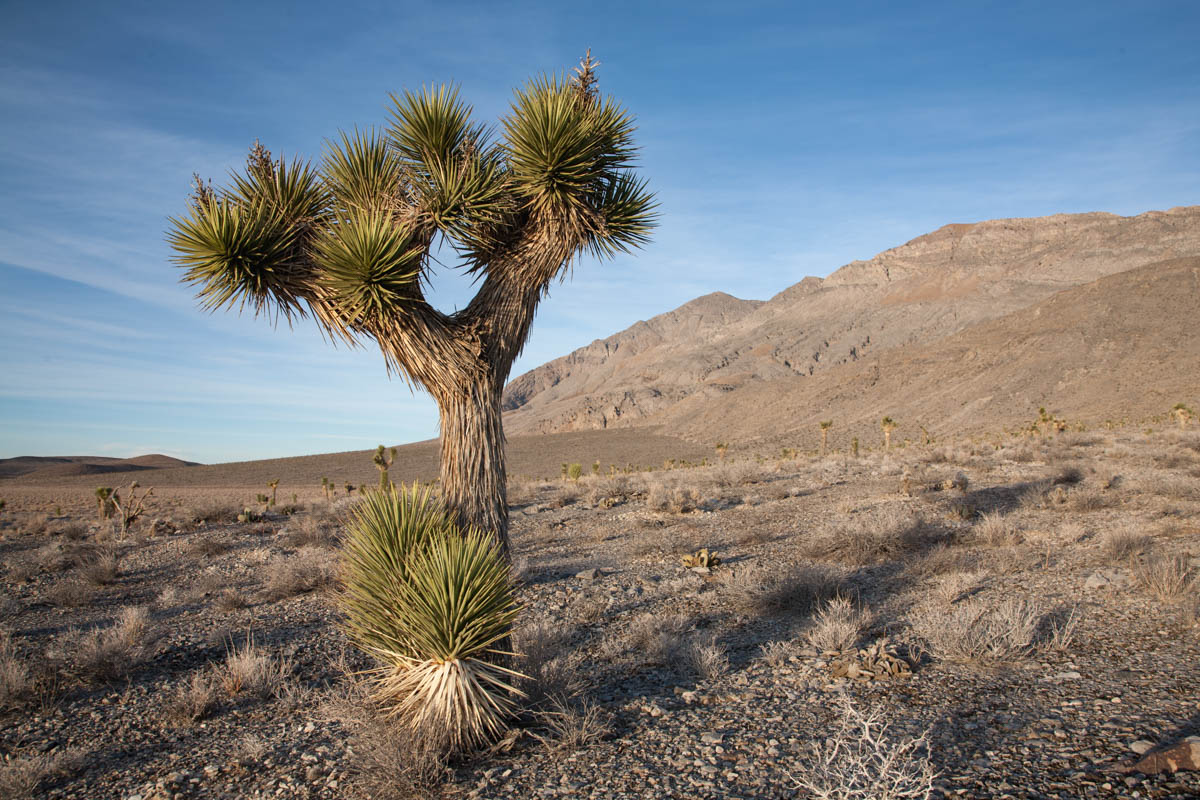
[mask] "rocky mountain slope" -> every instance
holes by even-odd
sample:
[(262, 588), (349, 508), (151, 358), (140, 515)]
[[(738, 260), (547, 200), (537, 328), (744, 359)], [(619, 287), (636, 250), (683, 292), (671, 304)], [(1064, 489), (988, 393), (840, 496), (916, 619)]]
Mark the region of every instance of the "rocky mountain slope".
[[(974, 365), (935, 360), (948, 355), (934, 345), (970, 329), (977, 364), (1005, 360), (1009, 341), (1047, 335), (1037, 314), (1020, 314), (1065, 291), (1091, 284), (1094, 288), (1064, 296), (1041, 312), (1074, 320), (1055, 340), (1094, 345), (1100, 323), (1126, 335), (1148, 322), (1147, 339), (1112, 366), (1129, 386), (1144, 386), (1140, 364), (1172, 359), (1191, 339), (1166, 334), (1163, 324), (1183, 328), (1199, 297), (1183, 262), (1149, 270), (1145, 285), (1099, 280), (1149, 264), (1200, 254), (1200, 206), (1124, 217), (1101, 213), (987, 221), (970, 225), (949, 225), (871, 258), (844, 266), (825, 279), (807, 278), (763, 303), (718, 294), (705, 296), (513, 379), (505, 394), (506, 431), (517, 433), (654, 425), (669, 433), (704, 440), (723, 435), (767, 439), (807, 428), (806, 417), (873, 418), (877, 410), (863, 396), (862, 374), (877, 375), (897, 364), (921, 365), (921, 380), (935, 386), (971, 377), (975, 397), (1038, 396), (1038, 403), (1090, 410), (1090, 415), (1122, 415), (1147, 405), (1137, 393), (1114, 392), (1121, 382), (1091, 383), (1062, 377), (1098, 354), (1077, 346), (1027, 351), (1021, 368), (981, 371)], [(1028, 402), (1006, 405), (989, 401), (968, 415), (912, 395), (919, 377), (911, 374), (893, 397), (876, 396), (891, 409), (919, 407), (924, 427), (997, 427), (1028, 413)], [(1159, 297), (1181, 315), (1135, 318), (1145, 312), (1136, 295), (1142, 291), (1186, 294)], [(768, 413), (762, 403), (781, 396), (806, 397), (806, 402)], [(1196, 391), (1196, 378), (1182, 374), (1164, 392)], [(1035, 372), (1051, 382), (1037, 392), (1018, 384)], [(1088, 315), (1071, 313), (1070, 303), (1091, 302)]]

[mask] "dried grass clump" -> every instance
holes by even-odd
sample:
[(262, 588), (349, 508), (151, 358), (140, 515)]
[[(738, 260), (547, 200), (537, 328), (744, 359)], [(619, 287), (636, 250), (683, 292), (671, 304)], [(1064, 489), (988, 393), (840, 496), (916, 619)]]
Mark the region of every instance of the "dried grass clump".
[(532, 707), (542, 707), (556, 699), (560, 701), (576, 696), (583, 689), (583, 681), (578, 669), (579, 658), (567, 645), (571, 633), (561, 626), (545, 620), (533, 623), (528, 623), (514, 630), (513, 643), (517, 658), (518, 670), (526, 676), (520, 685)]
[(763, 662), (774, 669), (778, 669), (785, 665), (792, 655), (793, 647), (790, 642), (781, 640), (773, 640), (767, 642), (760, 647), (760, 656)]
[(0, 796), (8, 800), (22, 800), (42, 796), (38, 791), (47, 782), (53, 779), (66, 777), (77, 771), (84, 761), (84, 755), (76, 749), (52, 754), (35, 754), (24, 756), (13, 756), (0, 763)]
[(205, 500), (197, 503), (186, 509), (182, 510), (180, 514), (181, 518), (195, 524), (209, 523), (222, 524), (230, 524), (236, 522), (238, 515), (242, 513), (243, 506), (230, 500)]
[(671, 663), (684, 649), (685, 634), (693, 628), (694, 620), (686, 614), (670, 614), (664, 615), (648, 612), (638, 616), (629, 624), (627, 632), (624, 637), (625, 643), (624, 649), (627, 653), (638, 652), (643, 663), (651, 665), (662, 665)]
[(359, 795), (377, 800), (432, 800), (443, 796), (442, 789), (452, 774), (448, 767), (449, 746), (444, 731), (426, 727), (417, 729), (397, 723), (373, 702), (366, 687), (349, 677), (341, 690), (329, 695), (321, 707), (321, 715), (348, 733), (351, 754), (350, 783)]
[(203, 674), (197, 672), (192, 674), (190, 680), (175, 689), (164, 704), (165, 717), (172, 725), (185, 726), (205, 718), (216, 705), (216, 688), (212, 680)]
[(1153, 554), (1145, 559), (1134, 564), (1132, 572), (1137, 583), (1150, 592), (1162, 603), (1172, 603), (1194, 594), (1197, 589), (1197, 581), (1191, 570), (1188, 557), (1182, 554), (1171, 555)]
[(928, 758), (927, 733), (915, 738), (894, 736), (879, 710), (861, 712), (849, 698), (842, 698), (838, 718), (829, 737), (814, 743), (811, 758), (801, 759), (798, 773), (792, 776), (798, 788), (817, 800), (926, 800), (932, 796), (935, 771)]
[(841, 595), (833, 597), (817, 614), (813, 626), (806, 635), (807, 641), (821, 653), (839, 653), (851, 648), (856, 644), (862, 632), (870, 624), (871, 616), (867, 609), (857, 606), (850, 598)]
[(946, 540), (949, 535), (937, 526), (928, 522), (905, 508), (895, 505), (890, 505), (853, 514), (848, 520), (834, 520), (805, 543), (805, 555), (811, 558), (840, 561), (849, 564), (863, 565), (889, 559), (895, 559)]
[(1157, 492), (1162, 495), (1177, 500), (1200, 500), (1200, 482), (1191, 477), (1180, 475), (1168, 475), (1157, 480)]
[(1152, 538), (1131, 522), (1105, 532), (1101, 542), (1101, 546), (1104, 553), (1110, 561), (1116, 563), (1125, 562), (1150, 548), (1152, 544)]
[(193, 540), (187, 549), (192, 553), (207, 558), (213, 558), (222, 555), (232, 549), (232, 544), (224, 539), (206, 536)]
[(334, 556), (322, 548), (309, 546), (300, 549), (291, 555), (281, 554), (266, 565), (264, 593), (267, 600), (272, 602), (316, 590), (333, 584), (336, 578), (336, 562)]
[(70, 648), (82, 674), (86, 677), (102, 681), (111, 681), (125, 678), (140, 664), (149, 657), (158, 638), (158, 632), (149, 615), (148, 609), (142, 605), (123, 608), (112, 626), (80, 636)]
[(34, 682), (27, 665), (20, 657), (8, 631), (0, 629), (0, 708), (14, 707), (26, 699), (34, 689)]
[(246, 694), (263, 698), (279, 695), (289, 680), (292, 670), (291, 661), (284, 657), (276, 658), (256, 646), (252, 637), (248, 637), (240, 647), (233, 647), (228, 651), (226, 660), (217, 677), (223, 689), (230, 695)]
[(55, 606), (62, 607), (80, 607), (90, 602), (95, 596), (95, 589), (90, 585), (76, 578), (70, 578), (56, 582), (44, 594), (45, 601)]
[(225, 613), (229, 613), (246, 607), (248, 603), (245, 597), (234, 589), (226, 589), (219, 594), (213, 604), (217, 610)]
[(575, 702), (556, 698), (549, 709), (537, 713), (537, 717), (545, 733), (532, 733), (550, 752), (573, 752), (603, 740), (612, 732), (611, 715), (605, 710), (586, 698)]
[(942, 575), (934, 590), (934, 596), (943, 604), (950, 605), (968, 597), (977, 592), (984, 586), (986, 574), (982, 572), (972, 571), (962, 571)]
[(992, 547), (1011, 546), (1021, 543), (1023, 539), (1019, 526), (1010, 518), (999, 512), (984, 513), (973, 526), (972, 531), (974, 537)]
[(306, 547), (331, 548), (336, 546), (340, 521), (337, 513), (325, 506), (314, 506), (309, 513), (295, 516), (290, 520), (283, 539), (289, 547), (300, 548)]
[(111, 548), (105, 548), (81, 564), (78, 571), (84, 581), (97, 586), (103, 586), (111, 584), (119, 577), (119, 561), (116, 551)]
[(729, 669), (729, 661), (724, 647), (711, 634), (694, 639), (685, 644), (682, 651), (682, 659), (692, 673), (700, 680), (713, 680), (725, 674)]
[(979, 599), (971, 599), (947, 608), (926, 607), (912, 623), (914, 631), (926, 642), (928, 650), (937, 658), (950, 661), (993, 663), (1021, 658), (1033, 651), (1045, 611), (1038, 603), (1024, 599), (1011, 599), (995, 604)]
[(825, 564), (804, 563), (793, 566), (753, 566), (717, 573), (732, 606), (744, 612), (760, 614), (777, 612), (807, 614), (838, 592), (841, 587), (841, 572)]

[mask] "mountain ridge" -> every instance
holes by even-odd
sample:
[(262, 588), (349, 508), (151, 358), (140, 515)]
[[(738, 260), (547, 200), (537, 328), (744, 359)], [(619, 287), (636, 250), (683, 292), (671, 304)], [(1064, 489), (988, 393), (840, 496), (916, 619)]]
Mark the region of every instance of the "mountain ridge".
[(723, 293), (710, 294), (588, 345), (515, 378), (505, 391), (506, 430), (516, 433), (540, 433), (663, 424), (676, 433), (671, 419), (744, 387), (799, 377), (809, 378), (887, 350), (931, 343), (978, 324), (1030, 307), (1059, 292), (1149, 263), (1200, 254), (1200, 207), (1179, 207), (1126, 217), (1100, 212), (949, 224), (864, 260), (850, 262), (824, 278), (807, 277), (764, 301), (742, 300)]

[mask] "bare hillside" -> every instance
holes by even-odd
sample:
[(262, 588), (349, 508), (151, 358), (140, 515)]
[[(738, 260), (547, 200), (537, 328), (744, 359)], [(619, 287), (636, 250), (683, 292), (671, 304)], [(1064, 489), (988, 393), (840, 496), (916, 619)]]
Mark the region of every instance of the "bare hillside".
[[(968, 225), (949, 225), (864, 261), (851, 262), (824, 279), (807, 278), (762, 304), (718, 294), (704, 297), (514, 378), (505, 393), (506, 429), (514, 434), (664, 424), (675, 433), (696, 428), (671, 422), (709, 407), (731, 409), (725, 398), (779, 382), (770, 391), (786, 391), (841, 365), (871, 363), (889, 349), (936, 341), (983, 322), (1026, 309), (1059, 292), (1153, 262), (1200, 254), (1200, 206), (1124, 217), (1100, 213), (989, 221)], [(743, 406), (736, 414), (762, 437), (778, 432), (777, 421)], [(1079, 335), (1089, 338), (1087, 317)], [(1139, 383), (1136, 373), (1125, 377)]]

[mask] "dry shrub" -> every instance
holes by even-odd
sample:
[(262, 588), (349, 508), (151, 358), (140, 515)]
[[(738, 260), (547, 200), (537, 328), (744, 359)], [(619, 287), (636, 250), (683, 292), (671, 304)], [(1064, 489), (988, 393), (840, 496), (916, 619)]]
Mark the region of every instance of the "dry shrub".
[(783, 640), (773, 640), (763, 644), (760, 648), (760, 656), (763, 662), (775, 669), (781, 668), (788, 660), (792, 655), (793, 647), (791, 643)]
[(234, 589), (226, 589), (219, 594), (214, 603), (214, 607), (220, 612), (228, 613), (247, 607), (247, 601), (245, 597)]
[(119, 561), (116, 551), (111, 548), (105, 548), (92, 557), (83, 562), (79, 568), (79, 574), (86, 582), (99, 586), (108, 585), (116, 581), (119, 574)]
[(283, 541), (287, 546), (295, 548), (309, 547), (328, 548), (336, 547), (337, 541), (337, 533), (341, 524), (337, 513), (325, 506), (316, 506), (307, 514), (293, 517), (284, 533)]
[(1073, 510), (1083, 512), (1102, 510), (1118, 504), (1118, 499), (1114, 493), (1106, 492), (1096, 489), (1082, 489), (1069, 493), (1069, 507)]
[(629, 625), (625, 634), (620, 637), (624, 654), (640, 653), (642, 663), (653, 665), (669, 664), (682, 650), (685, 635), (693, 626), (693, 619), (685, 614), (672, 614), (644, 613), (635, 618)]
[(60, 581), (51, 586), (44, 594), (45, 601), (55, 606), (62, 607), (80, 607), (90, 602), (95, 596), (95, 589), (88, 584), (76, 578), (70, 578)]
[(828, 738), (814, 742), (812, 756), (799, 760), (799, 773), (792, 776), (798, 788), (817, 800), (925, 800), (932, 795), (935, 771), (927, 755), (927, 733), (915, 738), (894, 736), (880, 710), (860, 711), (849, 698), (840, 700), (839, 716)]
[(585, 698), (574, 702), (555, 698), (550, 708), (538, 713), (537, 717), (546, 733), (532, 733), (550, 752), (570, 752), (578, 750), (600, 741), (611, 733), (611, 716), (602, 708)]
[(804, 554), (811, 558), (833, 560), (859, 565), (872, 563), (887, 559), (894, 559), (949, 539), (946, 532), (903, 507), (891, 505), (852, 514), (849, 520), (831, 522), (804, 544)]
[(193, 540), (188, 548), (191, 553), (202, 556), (206, 558), (213, 558), (221, 555), (227, 552), (232, 548), (232, 544), (223, 539), (205, 536)]
[(231, 524), (236, 522), (238, 515), (242, 513), (243, 506), (230, 500), (205, 500), (197, 503), (181, 511), (181, 517), (194, 524), (210, 523), (219, 524)]
[(544, 706), (556, 699), (563, 702), (575, 696), (583, 687), (583, 681), (578, 671), (579, 656), (566, 645), (572, 633), (561, 626), (544, 620), (525, 624), (513, 631), (513, 647), (518, 656), (516, 669), (525, 676), (520, 688), (525, 692), (529, 704), (535, 708)]
[(333, 584), (336, 578), (336, 563), (333, 555), (324, 549), (313, 547), (304, 547), (290, 555), (280, 555), (273, 559), (266, 567), (264, 594), (270, 602), (312, 591)]
[(145, 606), (132, 606), (123, 609), (111, 627), (78, 636), (73, 644), (75, 660), (84, 676), (95, 680), (110, 681), (124, 678), (152, 654), (158, 633)]
[(1169, 603), (1177, 601), (1195, 593), (1197, 586), (1190, 567), (1188, 557), (1182, 554), (1171, 555), (1153, 554), (1147, 558), (1134, 564), (1133, 575), (1138, 584), (1153, 594), (1160, 602)]
[(975, 538), (990, 546), (1010, 546), (1021, 543), (1023, 537), (1019, 526), (1010, 518), (999, 512), (984, 513), (975, 524), (972, 529)]
[(20, 526), (20, 530), (24, 535), (33, 536), (40, 536), (48, 533), (50, 529), (49, 522), (49, 515), (42, 513), (28, 516)]
[(34, 563), (39, 571), (49, 573), (64, 572), (77, 564), (78, 550), (64, 547), (60, 542), (51, 542), (42, 546), (34, 555)]
[(806, 614), (837, 593), (841, 586), (841, 573), (834, 568), (823, 564), (803, 563), (789, 567), (782, 565), (744, 567), (718, 573), (721, 583), (733, 606), (741, 611), (758, 614), (780, 612)]
[(37, 791), (47, 782), (53, 779), (67, 777), (79, 769), (85, 761), (84, 754), (77, 750), (69, 750), (52, 754), (33, 754), (25, 756), (12, 756), (0, 763), (0, 796), (8, 800), (24, 800), (42, 795)]
[(546, 507), (554, 509), (560, 509), (577, 502), (582, 495), (581, 490), (575, 485), (561, 486), (546, 500)]
[(292, 670), (292, 662), (283, 657), (277, 659), (256, 646), (252, 637), (248, 637), (240, 647), (233, 647), (228, 651), (225, 663), (219, 672), (218, 679), (223, 689), (230, 695), (246, 694), (264, 698), (279, 695), (287, 683)]
[(212, 680), (200, 672), (192, 673), (189, 681), (177, 687), (168, 698), (164, 705), (164, 712), (167, 720), (172, 724), (178, 726), (186, 726), (205, 718), (216, 704), (216, 690)]
[(450, 748), (444, 734), (427, 727), (414, 729), (388, 716), (369, 699), (368, 689), (348, 676), (345, 684), (327, 697), (320, 710), (323, 717), (349, 733), (350, 769), (350, 783), (359, 795), (380, 800), (430, 800), (444, 796), (442, 789), (452, 775), (447, 763)]
[(73, 542), (80, 542), (87, 538), (89, 531), (88, 525), (79, 521), (70, 521), (61, 524), (55, 528), (54, 533), (62, 536), (67, 540)]
[(725, 674), (729, 669), (729, 662), (725, 649), (716, 639), (714, 635), (710, 634), (701, 637), (693, 638), (684, 645), (681, 653), (682, 661), (699, 680), (713, 680)]
[(1033, 651), (1046, 611), (1037, 603), (1024, 599), (1011, 599), (995, 604), (979, 599), (971, 599), (947, 608), (925, 607), (913, 622), (913, 629), (926, 643), (928, 650), (938, 658), (951, 661), (999, 662), (1024, 657)]
[(950, 605), (975, 593), (984, 585), (986, 574), (982, 572), (968, 571), (963, 571), (943, 575), (934, 589), (934, 596), (943, 604)]
[(34, 682), (27, 665), (18, 654), (9, 632), (5, 630), (0, 630), (0, 708), (11, 707), (18, 704), (28, 697), (34, 687)]
[(808, 632), (806, 637), (809, 643), (819, 651), (825, 653), (839, 653), (854, 646), (862, 632), (870, 623), (871, 616), (868, 610), (857, 606), (850, 598), (840, 595), (832, 598), (816, 615), (813, 626)]
[(1118, 527), (1107, 531), (1103, 537), (1101, 545), (1105, 554), (1110, 561), (1115, 563), (1127, 561), (1134, 556), (1148, 549), (1152, 544), (1152, 538), (1142, 531), (1134, 523), (1126, 523)]
[(1200, 484), (1193, 478), (1181, 475), (1168, 475), (1157, 480), (1157, 492), (1162, 495), (1177, 500), (1200, 500)]
[(1075, 485), (1081, 483), (1084, 479), (1084, 474), (1080, 467), (1073, 465), (1068, 465), (1059, 470), (1052, 479), (1053, 485)]

